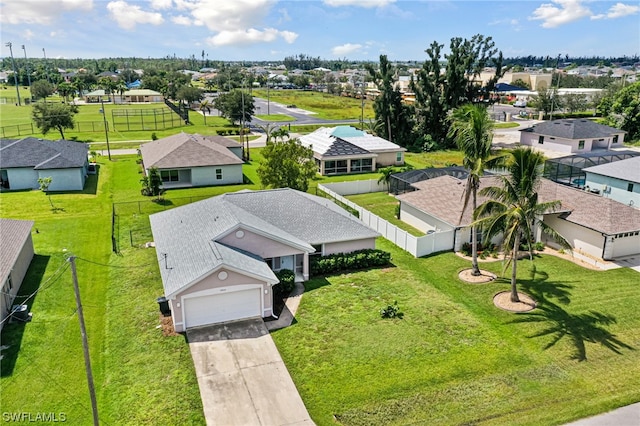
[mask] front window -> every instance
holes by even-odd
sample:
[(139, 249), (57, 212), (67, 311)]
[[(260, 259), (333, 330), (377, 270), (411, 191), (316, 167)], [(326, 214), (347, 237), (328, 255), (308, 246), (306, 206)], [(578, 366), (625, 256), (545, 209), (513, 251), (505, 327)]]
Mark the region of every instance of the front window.
[(578, 144), (578, 149), (580, 150), (584, 149), (585, 144), (585, 140), (580, 140)]
[(216, 179), (218, 180), (222, 180), (223, 178), (222, 169), (215, 169)]
[(372, 171), (372, 159), (359, 159), (355, 160), (351, 160), (351, 172), (363, 172)]
[(175, 182), (179, 181), (179, 175), (178, 170), (162, 170), (161, 172), (160, 170), (160, 175), (163, 182)]
[(538, 144), (543, 144), (544, 142), (544, 136), (539, 136), (538, 140)]
[(618, 143), (619, 139), (619, 135), (615, 135), (614, 134), (612, 143), (614, 144)]
[(336, 161), (332, 160), (330, 161), (326, 161), (325, 164), (325, 174), (347, 173), (348, 169), (347, 168), (347, 160), (340, 160)]
[(402, 162), (403, 160), (403, 156), (402, 152), (397, 152), (396, 155), (396, 162)]

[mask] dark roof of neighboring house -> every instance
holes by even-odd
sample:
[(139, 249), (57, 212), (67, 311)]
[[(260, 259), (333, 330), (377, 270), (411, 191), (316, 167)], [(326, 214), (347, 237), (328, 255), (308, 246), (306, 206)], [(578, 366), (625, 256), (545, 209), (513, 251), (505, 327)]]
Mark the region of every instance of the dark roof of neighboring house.
[(88, 148), (86, 144), (78, 142), (62, 140), (55, 141), (40, 139), (30, 137), (18, 140), (12, 140), (4, 139), (0, 140), (0, 160), (2, 168), (17, 168), (30, 167), (37, 170), (75, 168), (83, 167), (87, 161)]
[(325, 156), (334, 156), (357, 155), (365, 155), (370, 153), (368, 151), (350, 143), (340, 138), (336, 138), (327, 151), (322, 154)]
[(0, 218), (0, 284), (3, 284), (11, 271), (26, 241), (30, 235), (34, 222), (32, 221), (8, 219)]
[[(640, 210), (628, 206), (613, 200), (575, 188), (559, 184), (543, 178), (538, 192), (540, 202), (560, 200), (562, 205), (555, 213), (564, 212), (563, 219), (581, 226), (610, 235), (640, 230)], [(398, 199), (412, 206), (453, 226), (461, 227), (468, 226), (472, 220), (472, 209), (469, 205), (460, 221), (460, 215), (463, 206), (465, 182), (450, 176), (442, 176), (413, 184), (420, 190), (396, 196)], [(498, 177), (482, 177), (480, 183), (480, 189), (489, 186), (497, 186), (499, 182)], [(477, 201), (479, 206), (486, 198), (479, 196)]]
[(229, 193), (151, 215), (150, 220), (166, 296), (174, 294), (204, 275), (224, 264), (266, 279), (273, 276), (266, 264), (237, 249), (223, 245), (217, 241), (235, 229), (242, 227), (288, 245), (296, 247), (301, 251), (314, 252), (313, 244), (374, 238), (379, 235), (331, 201), (326, 199), (290, 189), (286, 188), (272, 190)]
[(614, 162), (593, 166), (581, 170), (587, 173), (591, 173), (635, 183), (640, 183), (640, 156), (634, 157)]
[(196, 134), (188, 134), (183, 132), (178, 134), (143, 144), (140, 148), (145, 168), (155, 167), (159, 169), (182, 168), (226, 165), (243, 164), (242, 160), (227, 148), (240, 147), (237, 142), (218, 136), (204, 136)]
[(580, 139), (599, 138), (604, 138), (617, 134), (626, 133), (622, 130), (596, 123), (590, 120), (584, 119), (562, 119), (560, 120), (546, 121), (534, 125), (520, 131), (539, 134), (547, 136), (576, 140)]

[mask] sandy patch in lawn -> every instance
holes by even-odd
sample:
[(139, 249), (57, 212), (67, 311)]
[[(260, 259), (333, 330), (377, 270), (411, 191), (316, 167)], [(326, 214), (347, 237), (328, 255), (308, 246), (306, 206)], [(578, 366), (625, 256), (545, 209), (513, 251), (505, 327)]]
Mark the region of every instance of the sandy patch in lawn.
[(480, 275), (474, 276), (471, 268), (460, 271), (458, 275), (459, 279), (465, 282), (473, 284), (478, 284), (487, 283), (492, 281), (496, 279), (496, 275), (491, 272), (484, 270), (480, 270)]
[(514, 312), (527, 312), (532, 310), (536, 308), (536, 303), (531, 297), (526, 294), (518, 292), (518, 296), (520, 300), (520, 302), (515, 303), (510, 300), (511, 291), (505, 291), (496, 294), (493, 299), (494, 305), (499, 308), (507, 311)]

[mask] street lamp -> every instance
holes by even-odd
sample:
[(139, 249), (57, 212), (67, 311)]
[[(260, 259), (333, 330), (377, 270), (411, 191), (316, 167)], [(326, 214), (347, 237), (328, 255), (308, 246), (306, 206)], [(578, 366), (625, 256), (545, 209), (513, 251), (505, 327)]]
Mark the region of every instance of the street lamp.
[(32, 99), (31, 92), (31, 83), (29, 66), (27, 56), (25, 45), (21, 45), (23, 51), (24, 51), (26, 66), (27, 75), (28, 79), (29, 92), (30, 100)]
[(48, 66), (46, 54), (45, 48), (42, 48), (44, 59), (45, 68), (45, 72), (47, 79), (48, 82), (51, 83), (49, 74), (48, 70)]
[(18, 75), (16, 69), (15, 63), (12, 51), (12, 42), (8, 42), (4, 45), (8, 47), (9, 47), (10, 51), (11, 61), (14, 74), (14, 78), (16, 89), (18, 104), (19, 107), (21, 104), (18, 81)]

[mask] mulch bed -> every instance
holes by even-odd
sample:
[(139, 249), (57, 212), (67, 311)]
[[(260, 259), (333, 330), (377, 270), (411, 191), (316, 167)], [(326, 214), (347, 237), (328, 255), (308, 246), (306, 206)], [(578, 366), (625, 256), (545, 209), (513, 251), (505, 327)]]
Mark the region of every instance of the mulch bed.
[(513, 312), (518, 312), (518, 313), (531, 311), (531, 310), (535, 309), (537, 305), (535, 301), (527, 294), (518, 292), (518, 297), (520, 300), (520, 302), (511, 302), (511, 291), (505, 291), (496, 294), (493, 299), (494, 305), (499, 308), (506, 311)]
[(476, 276), (472, 274), (472, 269), (470, 268), (461, 271), (458, 275), (459, 279), (467, 283), (476, 284), (481, 284), (490, 282), (496, 280), (496, 275), (491, 272), (483, 270), (480, 270), (480, 275)]
[(161, 314), (159, 314), (163, 336), (167, 337), (172, 336), (179, 336), (180, 334), (175, 331), (174, 325), (172, 321), (172, 317), (170, 316), (166, 317)]

